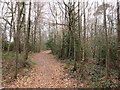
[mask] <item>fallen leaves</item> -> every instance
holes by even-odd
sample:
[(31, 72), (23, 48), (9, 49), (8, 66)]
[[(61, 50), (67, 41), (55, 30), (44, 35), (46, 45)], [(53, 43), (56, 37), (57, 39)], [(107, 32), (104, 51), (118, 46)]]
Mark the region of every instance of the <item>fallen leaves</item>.
[[(53, 55), (47, 53), (51, 52), (49, 51), (43, 51), (43, 52), (35, 54), (34, 54), (31, 56), (33, 61), (38, 64), (36, 66), (31, 72), (29, 72), (29, 75), (22, 77), (18, 78), (18, 80), (17, 80), (13, 83), (8, 85), (4, 85), (4, 87), (13, 88), (62, 88), (73, 87), (77, 87), (77, 82), (76, 84), (74, 79), (69, 77), (64, 71), (63, 63), (61, 63), (57, 60), (56, 59)], [(28, 71), (27, 69), (24, 69), (24, 71)], [(82, 84), (81, 86), (83, 86)]]

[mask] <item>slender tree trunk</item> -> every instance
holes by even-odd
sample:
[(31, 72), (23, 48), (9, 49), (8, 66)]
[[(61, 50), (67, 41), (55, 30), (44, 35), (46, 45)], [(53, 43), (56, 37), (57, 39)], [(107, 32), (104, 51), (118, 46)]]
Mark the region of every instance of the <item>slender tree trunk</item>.
[(19, 39), (20, 29), (20, 2), (17, 2), (18, 6), (18, 12), (17, 25), (17, 29), (15, 43), (16, 41), (16, 59), (15, 57), (16, 61), (16, 62), (15, 66), (16, 64), (15, 76), (16, 80), (17, 79), (18, 67), (18, 60), (19, 48), (19, 41), (20, 37)]
[[(73, 32), (73, 36), (74, 40), (73, 38), (74, 48), (73, 46), (74, 50), (74, 67), (73, 71), (76, 71), (77, 69), (77, 67), (76, 62), (77, 64), (76, 53), (77, 50), (76, 47), (77, 49), (76, 44), (76, 34), (75, 21), (75, 16), (74, 18), (75, 14), (75, 9), (73, 9), (73, 15), (72, 13), (73, 21), (73, 28), (72, 26)], [(73, 8), (75, 8), (75, 3), (73, 1)]]
[[(24, 67), (26, 67), (26, 62), (25, 64), (26, 60), (28, 60), (28, 56), (29, 48), (29, 42), (30, 30), (31, 20), (30, 22), (31, 10), (31, 2), (29, 2), (29, 11), (28, 18), (27, 31), (26, 29), (26, 25), (25, 14), (26, 8), (24, 8)], [(25, 3), (24, 4), (25, 6)]]
[(87, 59), (86, 58), (86, 20), (85, 7), (85, 1), (84, 4), (84, 36), (83, 40), (84, 38), (83, 44), (84, 42), (83, 46), (84, 44), (83, 49), (83, 60)]
[[(24, 41), (23, 54), (23, 59), (24, 63), (23, 61), (24, 68), (26, 66), (27, 54), (26, 56), (27, 52), (27, 37), (26, 24), (26, 8), (24, 5)], [(25, 1), (24, 4), (25, 5)]]
[(26, 61), (28, 59), (29, 47), (29, 41), (30, 35), (31, 23), (31, 19), (30, 21), (31, 15), (31, 0), (29, 3), (29, 11), (28, 18), (27, 31), (27, 38), (26, 41), (27, 39), (26, 47), (27, 45), (26, 51), (27, 49), (26, 54)]
[(34, 49), (34, 52), (36, 52), (36, 35), (37, 23), (37, 16), (35, 16), (35, 21), (34, 34), (34, 47), (33, 45)]
[(81, 59), (82, 54), (81, 49), (81, 35), (82, 25), (81, 24), (82, 20), (81, 22), (80, 11), (80, 2), (78, 0), (78, 26), (79, 38), (79, 58), (81, 62), (82, 57)]
[(94, 28), (95, 32), (95, 39), (94, 37), (95, 43), (94, 51), (93, 58), (97, 57), (96, 56), (96, 48), (97, 50), (96, 40), (97, 36), (96, 38), (97, 34), (97, 18), (96, 16), (95, 23), (95, 30)]
[(106, 47), (106, 81), (108, 79), (109, 75), (109, 52), (108, 39), (108, 34), (106, 20), (106, 6), (104, 2), (103, 1), (104, 9), (104, 25), (105, 35)]
[(120, 9), (119, 0), (117, 0), (117, 25), (118, 37), (118, 64), (119, 62), (118, 67), (118, 81), (119, 79), (118, 85), (120, 88)]

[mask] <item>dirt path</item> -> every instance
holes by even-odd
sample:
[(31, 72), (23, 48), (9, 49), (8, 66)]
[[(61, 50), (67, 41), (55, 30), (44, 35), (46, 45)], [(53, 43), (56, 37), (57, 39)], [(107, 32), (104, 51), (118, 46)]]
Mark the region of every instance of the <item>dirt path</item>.
[(76, 87), (77, 84), (74, 82), (76, 81), (70, 78), (68, 78), (68, 76), (65, 72), (64, 74), (63, 64), (56, 60), (55, 56), (54, 56), (48, 53), (51, 51), (42, 51), (41, 53), (37, 53), (32, 55), (31, 58), (33, 61), (37, 63), (36, 67), (29, 73), (29, 76), (25, 76), (20, 78), (17, 80), (16, 80), (14, 84), (9, 86), (9, 88), (63, 88), (72, 87)]

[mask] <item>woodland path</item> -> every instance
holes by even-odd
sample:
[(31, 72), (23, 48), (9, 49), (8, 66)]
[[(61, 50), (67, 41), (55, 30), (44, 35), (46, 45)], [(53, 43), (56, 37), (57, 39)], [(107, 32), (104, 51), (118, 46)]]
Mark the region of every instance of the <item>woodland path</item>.
[(7, 86), (10, 88), (72, 88), (77, 86), (76, 80), (72, 78), (71, 77), (70, 79), (68, 74), (64, 72), (64, 64), (57, 60), (57, 58), (51, 54), (48, 53), (50, 53), (49, 49), (48, 51), (43, 51), (40, 53), (36, 53), (32, 55), (31, 56), (32, 61), (33, 61), (37, 64), (33, 70), (29, 73), (29, 76), (25, 76), (20, 78), (14, 82), (14, 84)]

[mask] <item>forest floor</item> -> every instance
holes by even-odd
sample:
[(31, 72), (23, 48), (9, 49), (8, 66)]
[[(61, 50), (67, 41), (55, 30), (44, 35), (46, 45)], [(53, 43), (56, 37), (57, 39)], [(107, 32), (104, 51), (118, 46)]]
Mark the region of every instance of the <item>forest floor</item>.
[(29, 73), (28, 75), (20, 77), (18, 77), (18, 79), (11, 83), (9, 83), (5, 85), (3, 85), (3, 87), (8, 88), (66, 88), (81, 87), (85, 87), (83, 83), (78, 82), (78, 80), (74, 78), (70, 78), (69, 74), (67, 73), (65, 73), (64, 68), (65, 63), (62, 63), (58, 60), (57, 59), (54, 55), (48, 53), (50, 53), (49, 49), (48, 51), (42, 51), (41, 53), (37, 53), (33, 54), (30, 56), (31, 60), (37, 64)]

